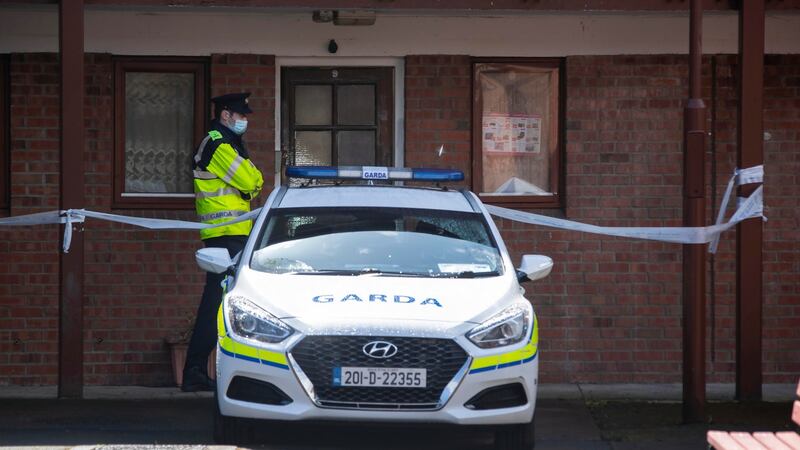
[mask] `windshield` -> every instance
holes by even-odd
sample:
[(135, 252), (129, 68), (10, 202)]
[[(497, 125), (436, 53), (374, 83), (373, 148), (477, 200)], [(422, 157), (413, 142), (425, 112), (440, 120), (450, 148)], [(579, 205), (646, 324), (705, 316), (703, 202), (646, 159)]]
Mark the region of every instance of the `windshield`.
[(482, 277), (499, 275), (502, 271), (501, 257), (482, 215), (477, 213), (405, 209), (345, 208), (337, 207), (312, 209), (279, 209), (271, 212), (252, 256), (251, 267), (258, 271), (280, 274), (286, 273), (307, 275), (322, 274), (434, 277)]

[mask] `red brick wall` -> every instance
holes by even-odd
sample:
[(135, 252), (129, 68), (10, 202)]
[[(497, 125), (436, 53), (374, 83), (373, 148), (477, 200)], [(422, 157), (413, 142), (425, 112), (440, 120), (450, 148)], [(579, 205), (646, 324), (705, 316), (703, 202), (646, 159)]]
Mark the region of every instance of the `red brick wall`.
[[(87, 295), (86, 316), (86, 380), (88, 384), (137, 385), (165, 385), (171, 382), (171, 368), (166, 338), (191, 327), (205, 277), (194, 261), (194, 251), (201, 245), (196, 231), (153, 231), (93, 220), (87, 227), (85, 291)], [(257, 202), (262, 203), (273, 184), (274, 58), (270, 56), (246, 55), (213, 55), (210, 61), (212, 96), (233, 92), (252, 91), (250, 124), (245, 140), (256, 164), (265, 175), (265, 192)], [(106, 211), (110, 209), (113, 159), (113, 66), (110, 55), (90, 55), (87, 59), (87, 136), (87, 188), (91, 198), (87, 208)], [(196, 220), (193, 210), (175, 211), (153, 210), (123, 210), (123, 214), (187, 220)]]
[[(193, 251), (201, 245), (196, 231), (152, 231), (90, 219), (85, 226), (85, 289), (84, 318), (85, 383), (92, 385), (170, 385), (172, 377), (166, 338), (191, 325), (205, 278), (194, 262)], [(53, 384), (57, 382), (58, 232), (55, 226), (0, 230), (0, 385)], [(11, 62), (12, 146), (11, 215), (58, 209), (59, 145), (59, 80), (57, 60), (54, 54), (12, 55)], [(86, 122), (85, 140), (86, 208), (149, 217), (195, 220), (194, 211), (136, 210), (111, 211), (113, 172), (113, 63), (110, 54), (92, 54), (85, 57)], [(261, 203), (273, 184), (274, 60), (272, 56), (216, 55), (210, 59), (212, 94), (250, 90), (253, 113), (246, 140), (254, 159), (265, 175), (265, 190)]]
[[(709, 257), (710, 261), (707, 281), (709, 288), (708, 306), (709, 373), (712, 377), (725, 382), (734, 382), (735, 374), (735, 281), (735, 232), (729, 232), (720, 242), (717, 254)], [(712, 56), (711, 65), (716, 88), (714, 98), (707, 104), (709, 119), (713, 121), (714, 125), (709, 141), (711, 151), (709, 159), (708, 200), (706, 207), (714, 219), (727, 183), (736, 165), (737, 113), (738, 96), (736, 78), (736, 55)], [(711, 190), (712, 185), (717, 187), (715, 191)], [(731, 210), (729, 205), (728, 216)]]
[[(174, 328), (182, 328), (193, 311), (203, 277), (193, 260), (193, 251), (199, 246), (197, 234), (191, 231), (154, 231), (90, 219), (85, 226), (85, 242), (84, 371), (86, 384), (129, 385), (161, 385), (169, 383), (171, 376), (168, 353), (164, 341)], [(149, 217), (195, 220), (193, 211), (137, 210), (111, 210), (114, 157), (113, 117), (114, 101), (113, 62), (109, 54), (93, 54), (86, 57), (85, 75), (86, 95), (86, 141), (85, 166), (88, 209)]]
[(768, 56), (765, 61), (765, 77), (764, 130), (771, 135), (765, 143), (765, 202), (769, 221), (764, 224), (764, 369), (766, 382), (795, 382), (800, 374), (800, 174), (800, 94), (800, 55), (784, 55), (780, 56)]
[[(57, 353), (58, 257), (59, 236), (54, 226), (40, 226), (31, 228), (5, 228), (0, 231), (0, 385), (52, 384), (56, 382)], [(10, 59), (11, 143), (11, 189), (10, 210), (0, 212), (3, 216), (33, 213), (57, 209), (59, 200), (59, 75), (57, 61), (50, 55), (12, 55)]]
[[(470, 56), (443, 56), (410, 56), (406, 57), (405, 78), (405, 166), (410, 167), (458, 167), (463, 169), (466, 177), (463, 185), (470, 186), (471, 144), (471, 75)], [(440, 145), (444, 145), (444, 152), (441, 158), (436, 154)]]
[[(499, 219), (501, 231), (515, 261), (524, 253), (545, 253), (557, 263), (549, 279), (529, 285), (527, 289), (541, 319), (541, 367), (543, 381), (628, 382), (677, 382), (681, 376), (681, 251), (678, 245), (613, 238), (533, 227)], [(682, 118), (688, 72), (686, 56), (579, 56), (567, 58), (566, 208), (562, 211), (537, 211), (591, 223), (624, 226), (680, 226), (682, 214)], [(797, 55), (767, 58), (765, 129), (774, 135), (765, 145), (768, 215), (778, 217), (765, 225), (764, 369), (766, 382), (792, 382), (798, 371), (798, 288), (797, 207), (798, 96)], [(445, 161), (434, 160), (432, 149), (446, 138), (452, 148), (468, 148), (470, 138), (459, 135), (460, 123), (443, 121), (437, 105), (470, 104), (470, 90), (437, 89), (444, 76), (470, 73), (470, 60), (464, 57), (411, 56), (406, 59), (407, 80), (406, 117), (407, 166), (437, 164), (472, 171), (466, 150)], [(735, 234), (727, 233), (713, 262), (715, 281), (712, 289), (709, 275), (709, 381), (733, 381), (735, 357)], [(735, 57), (716, 57), (716, 87), (712, 101), (711, 57), (705, 58), (704, 93), (709, 110), (715, 106), (715, 145), (716, 205), (736, 162), (736, 112)], [(708, 222), (716, 211), (709, 185)], [(712, 154), (709, 145), (708, 180), (711, 184)]]
[[(171, 369), (168, 350), (164, 340), (175, 334), (175, 330), (185, 330), (192, 325), (205, 276), (194, 261), (194, 252), (200, 245), (198, 233), (193, 231), (151, 231), (103, 222), (93, 222), (87, 227), (86, 276), (87, 307), (86, 311), (86, 375), (88, 384), (119, 384), (162, 385), (171, 383)], [(274, 58), (269, 56), (247, 55), (213, 55), (210, 61), (212, 96), (233, 92), (252, 91), (251, 106), (254, 110), (245, 140), (256, 164), (264, 172), (266, 190), (259, 203), (266, 197), (272, 184), (274, 87)], [(87, 70), (87, 101), (92, 117), (88, 119), (87, 148), (89, 152), (87, 185), (93, 182), (91, 191), (99, 194), (89, 208), (104, 210), (110, 209), (111, 176), (108, 169), (113, 163), (113, 90), (111, 57), (107, 55), (92, 55)], [(197, 220), (192, 210), (173, 212), (159, 210), (125, 211), (124, 214), (191, 220)]]
[[(541, 322), (541, 369), (544, 382), (679, 382), (681, 353), (680, 246), (580, 234), (498, 221), (516, 262), (523, 253), (547, 253), (557, 264), (549, 279), (527, 285)], [(567, 58), (567, 106), (566, 209), (546, 213), (598, 224), (672, 226), (681, 224), (681, 123), (687, 73), (685, 56), (597, 56)], [(171, 378), (168, 351), (163, 339), (193, 317), (204, 277), (193, 261), (193, 251), (200, 245), (195, 232), (150, 231), (92, 220), (86, 224), (85, 374), (87, 384), (169, 385)], [(800, 145), (800, 56), (768, 56), (765, 72), (765, 129), (772, 137), (765, 143), (767, 216), (765, 242), (764, 370), (766, 382), (794, 382), (800, 369), (800, 256), (798, 172)], [(0, 230), (0, 385), (54, 384), (56, 380), (59, 233), (54, 226)], [(11, 209), (0, 213), (16, 215), (58, 208), (59, 114), (58, 66), (54, 55), (33, 54), (11, 57)], [(471, 180), (471, 70), (468, 56), (410, 56), (406, 58), (406, 166), (459, 166)], [(246, 141), (269, 186), (274, 172), (274, 57), (256, 55), (213, 55), (210, 60), (212, 94), (251, 90), (253, 113)], [(87, 208), (110, 211), (113, 156), (113, 85), (111, 56), (95, 53), (86, 57), (86, 172)], [(714, 115), (714, 146), (709, 145), (709, 184), (716, 173), (716, 190), (709, 187), (708, 217), (710, 221), (727, 179), (735, 164), (736, 120), (735, 57), (706, 58), (705, 96)], [(735, 294), (734, 233), (727, 233), (713, 262), (714, 283), (709, 277), (709, 381), (733, 381), (735, 338)], [(193, 211), (123, 210), (124, 214), (194, 220)], [(434, 156), (438, 145), (445, 144), (444, 158)]]
[[(794, 382), (800, 372), (800, 320), (797, 307), (800, 302), (799, 278), (800, 270), (800, 243), (797, 225), (800, 221), (800, 184), (796, 175), (800, 166), (800, 56), (796, 55), (773, 56), (765, 58), (764, 101), (764, 131), (769, 134), (764, 143), (765, 165), (765, 207), (769, 221), (764, 223), (763, 268), (764, 272), (763, 339), (763, 369), (765, 382)], [(709, 286), (714, 278), (713, 288), (709, 289), (709, 373), (712, 380), (731, 382), (735, 381), (736, 317), (736, 291), (735, 232), (730, 232), (722, 239), (717, 255), (710, 259)], [(716, 175), (716, 197), (709, 196), (709, 212), (714, 214), (726, 185), (736, 164), (737, 114), (737, 56), (726, 55), (709, 58), (709, 69), (714, 68), (715, 96), (708, 106), (714, 121), (709, 170)], [(728, 218), (733, 207), (729, 206)]]
[[(552, 275), (546, 282), (530, 285), (529, 292), (541, 318), (541, 369), (543, 381), (568, 380), (590, 382), (675, 382), (680, 372), (681, 353), (680, 302), (681, 282), (680, 247), (670, 244), (606, 237), (503, 223), (503, 227), (511, 230), (509, 242), (516, 256), (531, 252), (549, 254), (557, 263)], [(681, 224), (681, 106), (686, 94), (681, 82), (686, 78), (686, 57), (670, 56), (618, 57), (567, 57), (566, 207), (563, 213), (569, 219), (609, 226), (674, 226)]]

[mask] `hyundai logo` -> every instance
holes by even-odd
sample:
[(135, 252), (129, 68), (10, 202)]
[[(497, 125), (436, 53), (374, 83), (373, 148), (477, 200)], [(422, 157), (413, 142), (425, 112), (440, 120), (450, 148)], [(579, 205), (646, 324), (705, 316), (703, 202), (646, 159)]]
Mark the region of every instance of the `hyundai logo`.
[(373, 341), (364, 345), (363, 350), (364, 354), (368, 356), (373, 358), (382, 359), (389, 358), (393, 356), (397, 353), (398, 349), (395, 345), (385, 341)]

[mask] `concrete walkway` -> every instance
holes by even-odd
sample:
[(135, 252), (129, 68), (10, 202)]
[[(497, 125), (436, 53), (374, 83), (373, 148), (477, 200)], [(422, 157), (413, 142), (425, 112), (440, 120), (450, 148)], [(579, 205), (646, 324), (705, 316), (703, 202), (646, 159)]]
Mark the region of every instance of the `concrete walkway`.
[[(0, 446), (61, 448), (82, 447), (126, 450), (156, 445), (160, 448), (199, 450), (213, 445), (212, 418), (213, 398), (208, 394), (184, 394), (174, 388), (96, 387), (86, 389), (86, 400), (56, 400), (48, 388), (0, 388)], [(537, 449), (661, 449), (706, 448), (705, 434), (709, 424), (681, 425), (680, 417), (680, 385), (664, 385), (650, 386), (550, 385), (541, 387), (536, 416)], [(398, 449), (431, 450), (436, 449), (487, 450), (492, 448), (492, 435), (480, 429), (391, 427), (339, 424), (310, 426), (306, 425), (281, 427), (280, 435), (258, 435), (259, 442), (271, 443), (255, 447), (267, 450), (291, 450)], [(793, 386), (765, 389), (769, 397), (781, 398), (781, 402), (744, 405), (730, 402), (709, 403), (709, 414), (715, 422), (711, 427), (720, 429), (779, 430), (788, 426)], [(727, 386), (709, 389), (709, 397), (725, 398)]]
[[(191, 398), (160, 400), (7, 400), (0, 407), (0, 446), (55, 446), (60, 447), (109, 445), (114, 446), (175, 445), (201, 448), (213, 444), (212, 427), (212, 398)], [(432, 450), (436, 449), (487, 450), (492, 448), (492, 434), (475, 430), (368, 426), (310, 426), (286, 426), (279, 437), (256, 435), (256, 442), (269, 442), (272, 438), (272, 445), (257, 446), (266, 450), (300, 450), (399, 449)], [(537, 449), (603, 449), (612, 448), (602, 441), (601, 435), (584, 403), (577, 400), (542, 400), (537, 411)]]

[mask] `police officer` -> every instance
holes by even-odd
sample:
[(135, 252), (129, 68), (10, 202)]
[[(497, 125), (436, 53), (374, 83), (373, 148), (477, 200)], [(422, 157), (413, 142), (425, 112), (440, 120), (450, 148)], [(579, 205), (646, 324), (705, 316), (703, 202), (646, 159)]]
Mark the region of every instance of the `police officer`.
[[(201, 223), (216, 224), (227, 222), (250, 211), (250, 201), (257, 196), (263, 185), (262, 174), (251, 161), (242, 139), (248, 124), (247, 115), (253, 113), (248, 104), (249, 93), (233, 93), (212, 98), (215, 118), (207, 135), (200, 145), (194, 157), (194, 185), (196, 210)], [(221, 283), (226, 275), (207, 272), (205, 286), (188, 349), (181, 389), (188, 392), (215, 389), (215, 382), (207, 374), (207, 360), (217, 340), (216, 317), (223, 295)], [(239, 223), (200, 230), (200, 234), (205, 246), (226, 248), (232, 258), (242, 250), (252, 227), (252, 221), (244, 221)]]

